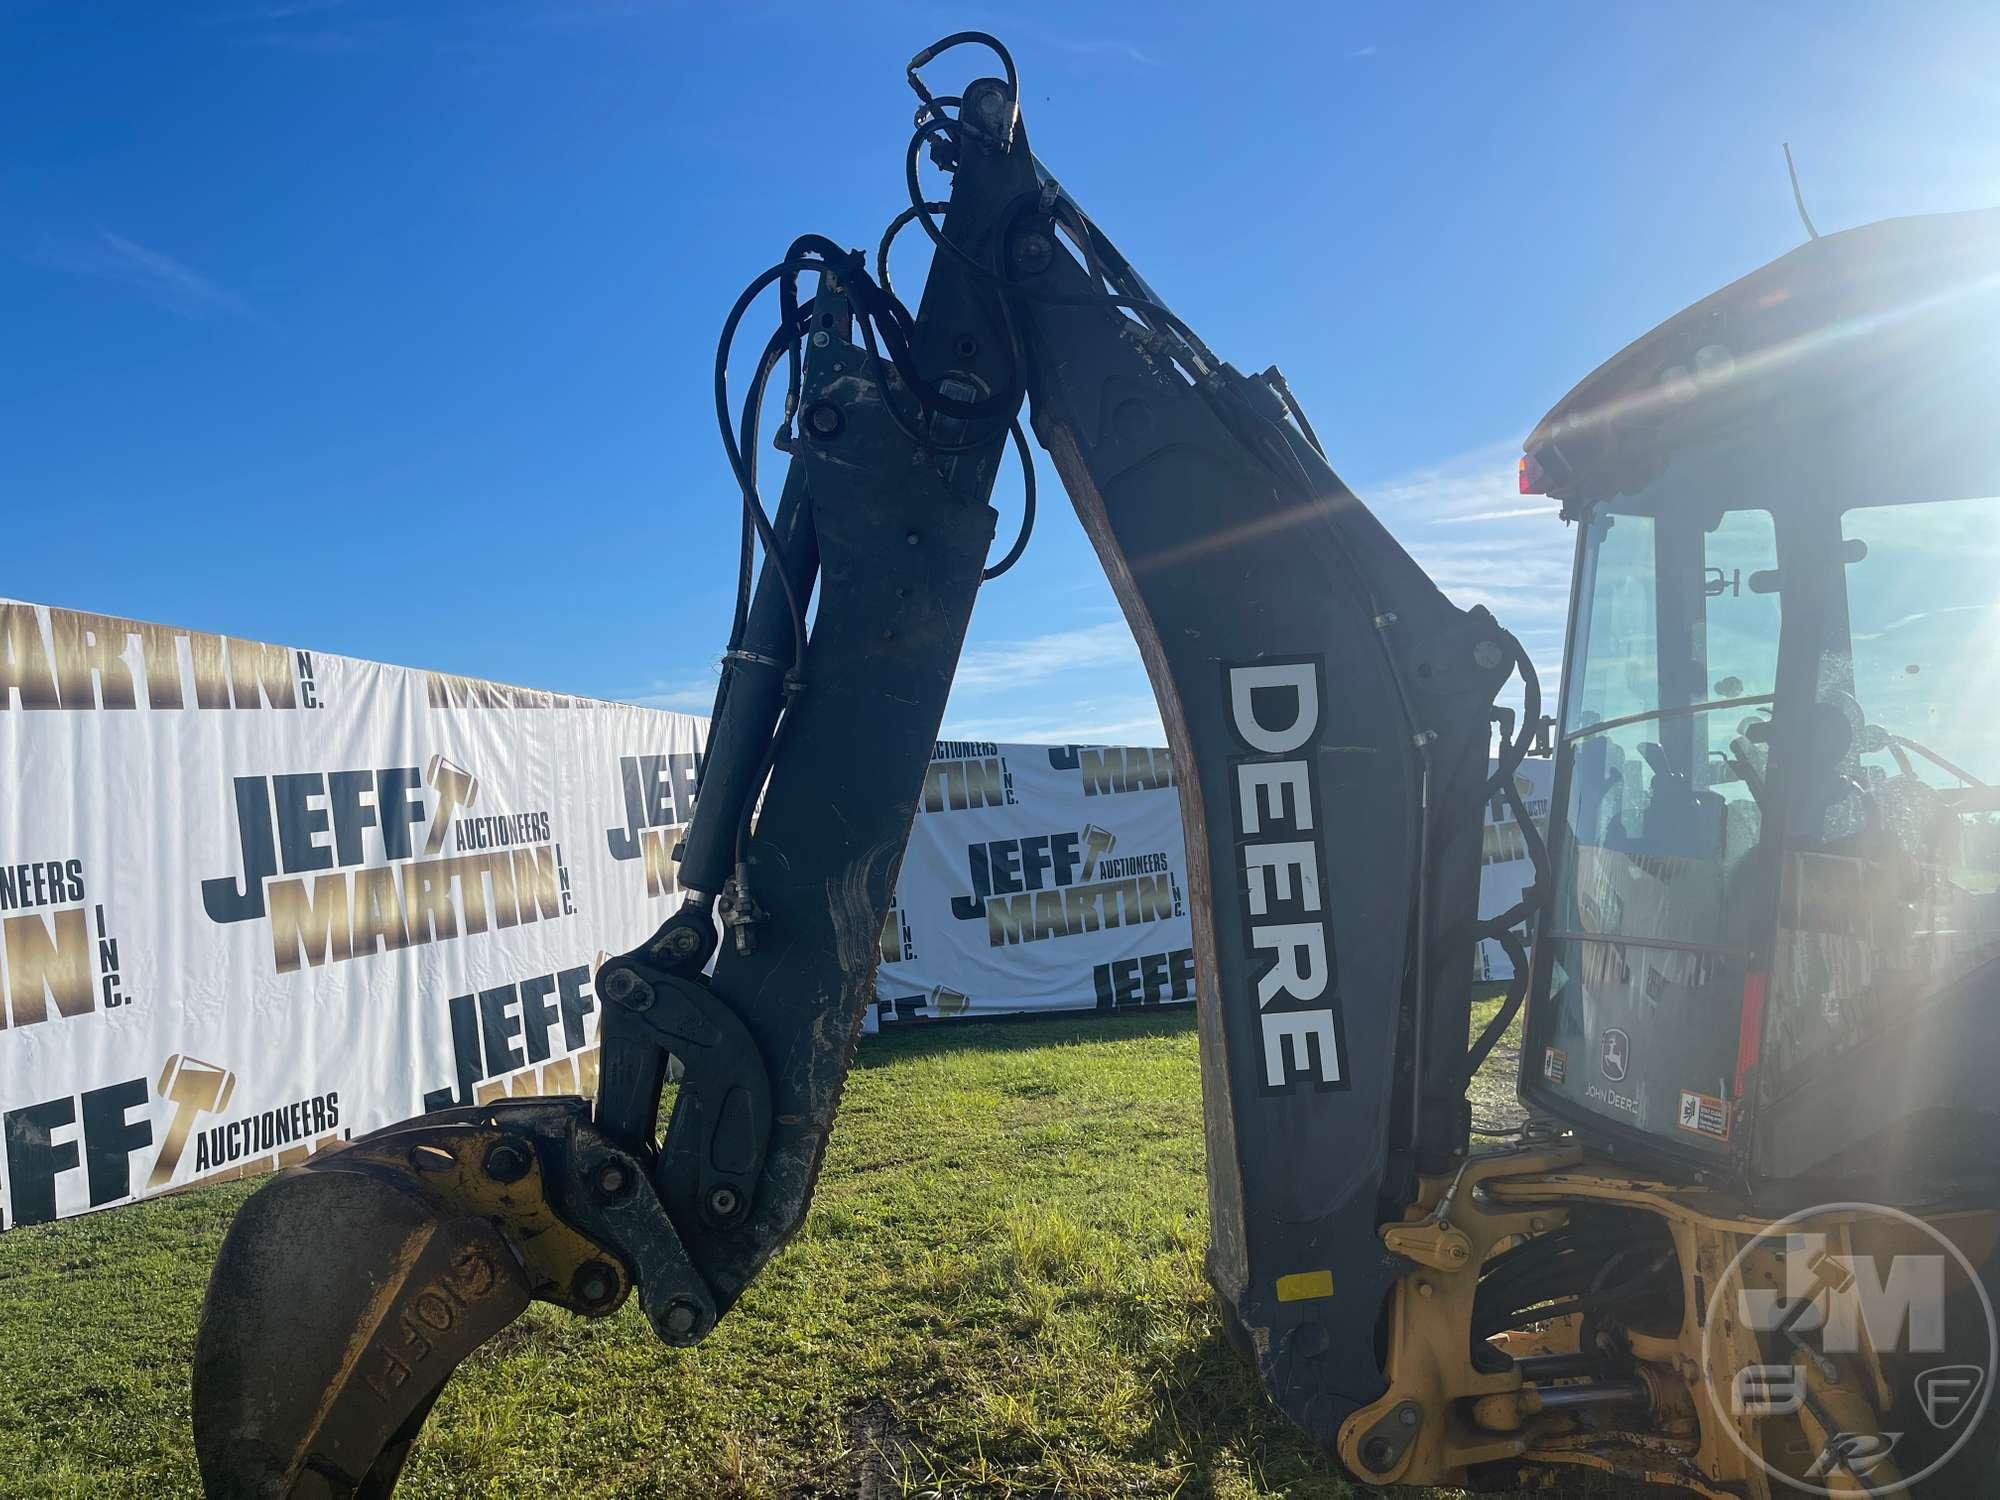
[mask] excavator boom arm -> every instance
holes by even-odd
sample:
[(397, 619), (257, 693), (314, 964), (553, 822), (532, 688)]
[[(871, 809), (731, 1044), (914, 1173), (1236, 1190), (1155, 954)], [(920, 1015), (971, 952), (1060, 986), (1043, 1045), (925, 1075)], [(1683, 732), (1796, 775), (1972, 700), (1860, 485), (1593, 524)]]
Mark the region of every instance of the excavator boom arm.
[[(1491, 702), (1521, 653), (1485, 611), (1455, 608), (1333, 473), (1281, 376), (1239, 374), (1172, 314), (1029, 151), (1011, 59), (989, 37), (961, 33), (912, 63), (921, 104), (907, 164), (909, 212), (937, 244), (920, 308), (911, 315), (861, 255), (806, 236), (738, 302), (724, 347), (757, 290), (776, 284), (783, 312), (739, 419), (718, 356), (717, 411), (736, 474), (764, 564), (739, 607), (679, 878), (688, 901), (650, 940), (602, 967), (601, 1086), (596, 1100), (516, 1100), (419, 1117), (280, 1174), (245, 1206), (218, 1259), (196, 1351), (196, 1446), (211, 1495), (386, 1494), (428, 1409), (456, 1363), (537, 1297), (601, 1317), (633, 1293), (665, 1342), (702, 1338), (803, 1221), (873, 982), (881, 924), (998, 520), (987, 499), (1023, 399), (1134, 630), (1169, 732), (1187, 833), (1208, 1155), (1213, 1279), (1231, 1328), (1279, 1405), (1332, 1452), (1344, 1420), (1385, 1392), (1376, 1336), (1396, 1270), (1379, 1233), (1465, 1147), (1468, 1002)], [(758, 498), (755, 441), (763, 387), (783, 367), (791, 461), (775, 515)], [(964, 41), (993, 47), (1006, 73), (934, 99), (917, 69)], [(291, 1252), (302, 1233), (347, 1241), (339, 1275), (307, 1278)], [(921, 151), (952, 173), (941, 222), (918, 190)], [(664, 1136), (655, 1127), (670, 1057), (684, 1072)], [(997, 896), (996, 942), (1018, 914)]]

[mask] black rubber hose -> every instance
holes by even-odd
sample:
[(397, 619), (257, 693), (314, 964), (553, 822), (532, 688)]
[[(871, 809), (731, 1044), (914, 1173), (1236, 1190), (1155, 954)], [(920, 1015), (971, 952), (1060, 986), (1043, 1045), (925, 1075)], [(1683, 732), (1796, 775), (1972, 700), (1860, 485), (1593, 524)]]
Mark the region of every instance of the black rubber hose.
[[(738, 443), (729, 402), (727, 365), (736, 330), (750, 304), (771, 284), (788, 275), (809, 271), (840, 276), (844, 283), (867, 280), (859, 256), (849, 256), (830, 241), (817, 236), (802, 236), (794, 245), (823, 258), (810, 260), (803, 254), (790, 256), (757, 276), (738, 297), (726, 318), (715, 358), (714, 383), (717, 418), (729, 464), (739, 483), (743, 504), (768, 559), (777, 559), (782, 551), (756, 489), (753, 470), (747, 465)], [(787, 571), (779, 565), (778, 576), (786, 597), (794, 633), (793, 673), (802, 668), (806, 642), (805, 608)]]
[(1511, 650), (1515, 667), (1521, 674), (1523, 686), (1523, 710), (1518, 735), (1510, 742), (1503, 742), (1500, 753), (1496, 758), (1496, 768), (1482, 795), (1482, 800), (1488, 799), (1512, 778), (1534, 743), (1541, 715), (1542, 696), (1538, 673), (1518, 639), (1502, 629), (1499, 633)]
[(1032, 455), (1020, 423), (1017, 418), (1010, 426), (1010, 432), (1023, 468), (1023, 513), (1021, 525), (1014, 543), (1000, 561), (982, 571), (982, 581), (991, 581), (1007, 572), (1022, 556), (1031, 536), (1036, 516), (1036, 475)]
[[(744, 407), (744, 435), (742, 439), (753, 484), (755, 479), (756, 451), (753, 439), (754, 414), (761, 406), (769, 375), (788, 346), (794, 351), (809, 322), (810, 313), (799, 312), (790, 328), (782, 326), (774, 332), (764, 351)], [(756, 535), (746, 508), (743, 519), (737, 593), (726, 650), (732, 652), (739, 648), (745, 631), (754, 579), (753, 570)], [(726, 699), (732, 671), (726, 661), (717, 685), (711, 713), (711, 722), (719, 721)]]
[(991, 50), (1000, 60), (1012, 105), (1010, 116), (1000, 145), (1003, 150), (1010, 149), (1019, 117), (1019, 86), (1018, 73), (1011, 53), (997, 38), (983, 31), (967, 30), (951, 34), (928, 46), (913, 57), (906, 69), (907, 81), (934, 117), (940, 115), (945, 100), (933, 96), (921, 80), (920, 70), (945, 52), (962, 45), (979, 45)]
[(876, 282), (886, 295), (895, 296), (889, 270), (889, 255), (895, 238), (921, 212), (941, 213), (947, 210), (948, 203), (928, 201), (922, 204), (908, 206), (892, 220), (879, 241), (876, 258)]
[(1550, 858), (1544, 837), (1527, 810), (1513, 779), (1509, 777), (1501, 788), (1501, 795), (1522, 834), (1535, 878), (1531, 891), (1536, 893), (1516, 905), (1520, 915), (1504, 922), (1509, 929), (1531, 914), (1547, 898), (1548, 892), (1540, 888), (1549, 877)]
[(893, 359), (885, 360), (876, 340), (874, 321), (863, 318), (859, 324), (864, 344), (869, 356), (868, 365), (881, 397), (885, 412), (902, 435), (916, 448), (942, 454), (965, 453), (986, 445), (1003, 434), (997, 429), (991, 429), (955, 443), (940, 440), (913, 427), (897, 409), (893, 393), (881, 370), (886, 363), (895, 368), (918, 402), (919, 412), (916, 420), (920, 425), (926, 418), (921, 391), (912, 386), (911, 377), (895, 364)]
[(1530, 976), (1530, 969), (1527, 952), (1519, 937), (1509, 929), (1496, 934), (1495, 938), (1507, 952), (1513, 967), (1513, 975), (1504, 1004), (1469, 1051), (1463, 1074), (1464, 1082), (1467, 1086), (1517, 1016), (1526, 998)]

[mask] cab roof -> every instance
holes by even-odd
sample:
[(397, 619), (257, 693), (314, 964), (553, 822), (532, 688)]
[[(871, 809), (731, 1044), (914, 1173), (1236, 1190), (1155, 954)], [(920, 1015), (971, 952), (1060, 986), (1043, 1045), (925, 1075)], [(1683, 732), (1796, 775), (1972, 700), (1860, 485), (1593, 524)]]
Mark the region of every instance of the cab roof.
[(1888, 219), (1813, 239), (1665, 320), (1598, 367), (1550, 410), (1523, 444), (1538, 490), (1565, 500), (1591, 499), (1644, 485), (1672, 450), (1749, 421), (1765, 421), (1842, 396), (1862, 400), (1914, 360), (1921, 364), (1955, 331), (1984, 322), (1964, 317), (1975, 305), (1990, 315), (2000, 303), (2000, 209)]

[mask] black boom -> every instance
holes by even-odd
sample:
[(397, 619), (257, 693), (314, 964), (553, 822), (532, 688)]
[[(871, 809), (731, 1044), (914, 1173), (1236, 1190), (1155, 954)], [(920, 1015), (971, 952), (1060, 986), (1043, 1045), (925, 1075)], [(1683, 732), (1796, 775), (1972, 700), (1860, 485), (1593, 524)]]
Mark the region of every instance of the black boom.
[[(745, 505), (741, 589), (697, 805), (679, 867), (687, 902), (645, 945), (609, 962), (599, 1098), (517, 1102), (417, 1119), (281, 1175), (241, 1220), (220, 1263), (201, 1333), (195, 1422), (204, 1475), (214, 1494), (285, 1493), (329, 1473), (386, 1494), (417, 1425), (454, 1364), (533, 1295), (600, 1316), (634, 1289), (663, 1339), (700, 1339), (803, 1221), (865, 1008), (872, 999), (879, 934), (981, 575), (989, 570), (996, 512), (986, 502), (1023, 399), (1121, 600), (1166, 720), (1188, 838), (1207, 1138), (1212, 1276), (1233, 1332), (1281, 1407), (1331, 1452), (1343, 1418), (1379, 1397), (1377, 1327), (1395, 1273), (1378, 1231), (1466, 1146), (1462, 1095), (1491, 702), (1520, 649), (1483, 610), (1453, 606), (1350, 492), (1275, 370), (1248, 378), (1220, 360), (1163, 304), (1030, 151), (1011, 61), (993, 40), (962, 33), (911, 68), (921, 102), (906, 164), (909, 210), (937, 250), (918, 311), (904, 309), (887, 282), (887, 236), (870, 276), (863, 256), (806, 236), (738, 301), (717, 360), (717, 413)], [(255, 1238), (381, 1202), (372, 1248), (399, 1268), (372, 1285), (370, 1307), (419, 1307), (440, 1288), (470, 1309), (458, 1334), (432, 1339), (421, 1363), (332, 1327), (325, 1295), (292, 1317), (288, 1262)], [(756, 292), (775, 285), (781, 316), (738, 416), (731, 408), (726, 353)], [(775, 516), (756, 487), (757, 425), (765, 384), (783, 365), (790, 466)], [(1006, 66), (958, 96), (932, 97), (915, 70), (960, 43), (994, 49)], [(333, 1394), (264, 1419), (258, 1370), (281, 1345), (300, 1386)], [(920, 190), (925, 150), (952, 175), (941, 219)], [(686, 1072), (663, 1143), (653, 1138), (670, 1055)], [(494, 1223), (513, 1236), (522, 1275), (492, 1273)], [(386, 1357), (407, 1365), (394, 1401), (365, 1399)]]

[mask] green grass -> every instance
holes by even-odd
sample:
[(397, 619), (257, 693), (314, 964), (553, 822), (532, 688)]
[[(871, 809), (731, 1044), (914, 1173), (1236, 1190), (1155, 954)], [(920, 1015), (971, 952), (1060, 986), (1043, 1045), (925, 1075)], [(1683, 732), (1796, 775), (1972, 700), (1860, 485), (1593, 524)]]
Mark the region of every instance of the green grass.
[[(705, 1343), (682, 1353), (656, 1343), (633, 1304), (595, 1324), (540, 1306), (466, 1363), (442, 1397), (397, 1494), (412, 1497), (1065, 1495), (1336, 1496), (1351, 1492), (1272, 1408), (1222, 1336), (1200, 1272), (1206, 1226), (1200, 1107), (1191, 1016), (1150, 1016), (912, 1029), (862, 1048), (807, 1225)], [(231, 1184), (0, 1237), (0, 1496), (155, 1497), (198, 1493), (188, 1426), (187, 1370), (205, 1274), (232, 1213), (255, 1184)], [(1512, 1093), (1510, 1080), (1476, 1101), (1481, 1122), (1497, 1122)]]
[[(1467, 1090), (1475, 1127), (1502, 1130), (1516, 1128), (1526, 1119), (1526, 1111), (1517, 1100), (1516, 1085), (1522, 1037), (1523, 1018), (1518, 1014), (1505, 1033), (1501, 1036)], [(1502, 1008), (1505, 985), (1487, 985), (1478, 990), (1472, 1010), (1470, 1034), (1476, 1040)]]

